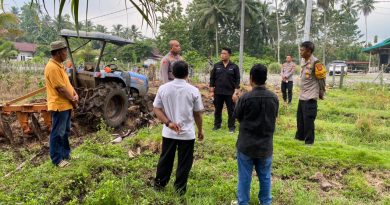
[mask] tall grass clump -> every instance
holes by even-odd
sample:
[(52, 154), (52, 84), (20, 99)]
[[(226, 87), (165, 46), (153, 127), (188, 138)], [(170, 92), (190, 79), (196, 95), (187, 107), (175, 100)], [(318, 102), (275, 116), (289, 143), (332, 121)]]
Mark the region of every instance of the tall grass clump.
[(357, 119), (355, 123), (356, 128), (359, 133), (362, 140), (365, 141), (371, 142), (375, 140), (375, 128), (373, 124), (374, 120), (373, 116), (369, 114), (368, 115), (364, 114), (365, 115), (358, 115)]

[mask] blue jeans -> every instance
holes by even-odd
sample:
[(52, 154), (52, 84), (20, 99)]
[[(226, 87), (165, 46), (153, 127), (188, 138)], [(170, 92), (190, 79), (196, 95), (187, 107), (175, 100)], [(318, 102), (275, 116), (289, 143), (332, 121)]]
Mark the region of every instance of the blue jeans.
[(256, 172), (259, 179), (260, 186), (260, 190), (258, 196), (260, 204), (265, 205), (269, 205), (272, 203), (271, 186), (271, 174), (272, 156), (265, 158), (251, 158), (238, 151), (237, 150), (238, 174), (238, 184), (237, 197), (239, 205), (247, 205), (250, 200), (250, 188), (252, 177), (253, 165), (255, 168)]
[(52, 119), (52, 127), (50, 135), (50, 143), (49, 141), (50, 149), (50, 156), (53, 164), (57, 165), (61, 160), (69, 158), (71, 150), (70, 149), (69, 140), (68, 138), (70, 134), (71, 120), (71, 110), (67, 110), (65, 111), (54, 111), (51, 113)]

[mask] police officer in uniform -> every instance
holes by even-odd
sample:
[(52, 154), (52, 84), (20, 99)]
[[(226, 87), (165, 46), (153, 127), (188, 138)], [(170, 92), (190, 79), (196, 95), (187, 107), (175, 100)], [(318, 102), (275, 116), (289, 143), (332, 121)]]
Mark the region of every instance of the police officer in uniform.
[(181, 50), (180, 43), (176, 40), (171, 40), (169, 43), (170, 48), (170, 52), (162, 58), (160, 66), (160, 73), (162, 84), (164, 84), (173, 80), (174, 80), (174, 77), (172, 72), (173, 64), (178, 61), (182, 61), (182, 57), (180, 55)]

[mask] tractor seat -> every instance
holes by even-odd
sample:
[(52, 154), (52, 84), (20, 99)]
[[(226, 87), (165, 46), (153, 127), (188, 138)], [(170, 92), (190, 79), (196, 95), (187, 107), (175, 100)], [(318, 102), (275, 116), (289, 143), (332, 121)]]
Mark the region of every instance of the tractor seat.
[(84, 65), (84, 70), (87, 71), (94, 71), (95, 65), (95, 63), (89, 62), (85, 62)]

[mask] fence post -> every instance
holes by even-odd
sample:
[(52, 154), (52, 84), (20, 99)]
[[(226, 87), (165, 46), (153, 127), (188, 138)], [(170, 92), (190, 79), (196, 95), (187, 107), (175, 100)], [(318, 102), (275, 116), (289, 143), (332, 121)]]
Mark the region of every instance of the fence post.
[(332, 79), (332, 87), (336, 86), (335, 85), (335, 67), (337, 66), (333, 65)]
[(340, 82), (339, 87), (341, 90), (343, 86), (344, 74), (344, 66), (341, 67)]
[(383, 76), (384, 74), (384, 64), (381, 65), (380, 76), (380, 84), (383, 88), (384, 82)]

